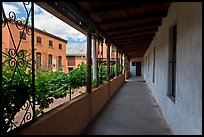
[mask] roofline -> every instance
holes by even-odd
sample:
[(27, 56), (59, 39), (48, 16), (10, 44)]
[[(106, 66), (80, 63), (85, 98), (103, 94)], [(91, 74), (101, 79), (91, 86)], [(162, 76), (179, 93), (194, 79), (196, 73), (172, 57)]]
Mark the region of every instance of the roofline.
[[(67, 44), (68, 40), (66, 40), (57, 36), (52, 34), (39, 29), (34, 27), (34, 30), (45, 34), (49, 36), (57, 39), (63, 41)], [(8, 18), (9, 19), (7, 19), (9, 23), (13, 24), (15, 23), (13, 22), (14, 23), (10, 22), (12, 21), (14, 20), (12, 20)], [(32, 26), (28, 26), (26, 27), (30, 27)], [(18, 25), (20, 25), (19, 23)]]
[(34, 30), (40, 32), (49, 36), (57, 39), (62, 41), (66, 42), (67, 45), (68, 40), (66, 40), (57, 36), (50, 33), (44, 31), (37, 28), (33, 28), (36, 29)]

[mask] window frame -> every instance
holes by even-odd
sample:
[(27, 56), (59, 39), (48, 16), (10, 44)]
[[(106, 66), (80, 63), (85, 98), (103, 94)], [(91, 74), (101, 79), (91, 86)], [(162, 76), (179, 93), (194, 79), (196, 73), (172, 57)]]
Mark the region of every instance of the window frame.
[(62, 66), (62, 56), (58, 56), (58, 69), (59, 71)]
[(53, 65), (52, 59), (53, 61), (53, 55), (52, 54), (48, 54), (48, 67), (49, 69), (52, 68), (52, 63)]
[(176, 21), (170, 26), (169, 31), (169, 55), (168, 62), (169, 60), (168, 65), (168, 90), (167, 95), (172, 102), (175, 103), (176, 97), (176, 68), (177, 64), (176, 66), (177, 58), (177, 25)]
[[(68, 60), (67, 58), (68, 62), (67, 65), (70, 66), (75, 66), (76, 64), (76, 60), (75, 62), (76, 57), (74, 56), (68, 56)], [(72, 61), (70, 65), (70, 58), (73, 58), (74, 63), (73, 64)]]
[(62, 45), (63, 44), (59, 43), (58, 48), (61, 49), (62, 49)]
[(155, 52), (156, 48), (154, 46), (153, 49), (153, 73), (152, 82), (155, 83)]
[[(36, 54), (36, 70), (39, 70), (41, 69), (42, 59), (42, 53), (38, 52)], [(39, 61), (39, 66), (38, 66), (37, 62), (38, 64), (38, 58), (40, 62)], [(40, 58), (37, 57), (41, 56), (40, 57)], [(38, 68), (39, 68), (40, 69), (38, 69)]]
[[(42, 37), (38, 36), (36, 38), (36, 43), (38, 44), (42, 44)], [(38, 39), (39, 40), (40, 37), (40, 43), (39, 43)]]
[(48, 46), (53, 48), (53, 41), (51, 40), (48, 41)]

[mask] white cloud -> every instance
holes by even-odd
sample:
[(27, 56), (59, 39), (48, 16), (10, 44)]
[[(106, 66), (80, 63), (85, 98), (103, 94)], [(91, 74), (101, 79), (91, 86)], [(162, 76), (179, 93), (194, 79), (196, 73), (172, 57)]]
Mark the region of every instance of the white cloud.
[[(41, 29), (41, 30), (45, 30), (50, 33), (60, 37), (64, 39), (68, 39), (68, 37), (70, 37), (75, 40), (78, 41), (78, 40), (81, 41), (86, 40), (86, 36), (77, 30), (73, 28), (67, 24), (60, 20), (56, 17), (52, 15), (43, 9), (41, 9), (41, 12), (37, 13), (35, 11), (35, 14), (34, 19), (35, 17), (34, 23), (35, 27)], [(35, 4), (35, 8), (39, 10), (39, 6)]]
[[(82, 41), (86, 40), (86, 36), (77, 30), (60, 20), (56, 17), (52, 15), (46, 11), (42, 8), (35, 4), (34, 5), (34, 12), (35, 10), (34, 23), (35, 27), (42, 30), (46, 30), (47, 32), (55, 35), (64, 39), (72, 38), (73, 39), (76, 41), (82, 42)], [(3, 6), (6, 14), (6, 17), (10, 17), (8, 15), (10, 11), (12, 11), (17, 14), (16, 18), (23, 18), (19, 16), (25, 16), (25, 12), (26, 12), (22, 2), (3, 2)], [(28, 8), (29, 10), (29, 6), (27, 6)], [(31, 19), (29, 16), (29, 20)]]
[(5, 14), (8, 19), (9, 15), (9, 11), (10, 12), (12, 11), (16, 14), (20, 13), (20, 11), (18, 7), (14, 5), (5, 3), (3, 3), (3, 6)]

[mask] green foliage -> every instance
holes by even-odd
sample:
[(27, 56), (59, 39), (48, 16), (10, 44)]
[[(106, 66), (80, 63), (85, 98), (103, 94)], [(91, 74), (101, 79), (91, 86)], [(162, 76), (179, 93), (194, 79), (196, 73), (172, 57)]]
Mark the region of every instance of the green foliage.
[(35, 84), (36, 92), (35, 90), (36, 96), (36, 101), (39, 106), (39, 110), (37, 110), (37, 116), (39, 113), (43, 113), (43, 109), (48, 108), (49, 106), (49, 104), (53, 103), (54, 99), (62, 98), (66, 96), (69, 92), (69, 88), (68, 77), (67, 75), (61, 72), (55, 72), (43, 70), (38, 72), (35, 78)]
[(85, 85), (86, 81), (86, 64), (82, 63), (75, 69), (71, 71), (70, 72), (69, 74), (65, 74), (62, 72), (57, 71), (57, 72), (42, 70), (38, 72), (35, 78), (36, 88), (36, 101), (39, 106), (39, 109), (37, 110), (37, 114), (42, 113), (43, 113), (43, 109), (48, 108), (49, 106), (49, 104), (53, 103), (54, 99), (62, 98), (66, 96), (68, 94), (70, 94), (70, 87), (71, 89), (75, 89), (77, 88)]
[(121, 74), (123, 70), (124, 67), (123, 64), (121, 68), (121, 64), (118, 64), (119, 70), (118, 68), (118, 73)]
[(71, 71), (70, 71), (69, 75), (68, 82), (72, 88), (73, 89), (83, 86), (86, 84), (86, 64), (82, 62), (83, 63), (79, 64), (77, 68)]
[(98, 66), (98, 81), (100, 85), (103, 84), (104, 81), (106, 81), (107, 68), (106, 63), (100, 63)]
[[(3, 102), (4, 112), (3, 117), (5, 120), (3, 124), (5, 131), (7, 131), (11, 122), (16, 114), (25, 103), (28, 100), (32, 101), (32, 76), (31, 69), (32, 71), (31, 63), (31, 59), (26, 60), (21, 66), (16, 67), (12, 67), (8, 64), (11, 62), (8, 56), (2, 64), (2, 77), (3, 97), (4, 95)], [(53, 103), (54, 99), (63, 98), (68, 94), (72, 94), (69, 92), (72, 90), (86, 85), (86, 67), (87, 67), (85, 63), (81, 63), (77, 68), (73, 70), (68, 74), (66, 74), (60, 71), (55, 72), (44, 69), (35, 72), (35, 104), (40, 107), (36, 110), (36, 116), (44, 113), (43, 110), (49, 107), (50, 104)], [(99, 69), (98, 70), (98, 79), (99, 83), (102, 84), (106, 79), (107, 71), (105, 62), (98, 65)], [(111, 75), (115, 77), (115, 65), (111, 65)], [(92, 82), (93, 86), (96, 86), (96, 79), (93, 79)], [(17, 56), (17, 61), (22, 58)], [(27, 51), (24, 51), (25, 56), (27, 53)]]
[[(19, 112), (21, 107), (24, 105), (27, 100), (30, 100), (29, 95), (30, 93), (31, 95), (32, 86), (31, 88), (32, 83), (32, 79), (31, 66), (28, 64), (32, 61), (30, 60), (26, 60), (26, 61), (22, 58), (25, 56), (17, 55), (18, 56), (7, 57), (2, 64), (2, 84), (3, 98), (2, 102), (3, 106), (3, 131), (6, 132), (9, 128), (10, 124), (17, 112)], [(24, 55), (26, 55), (28, 51), (24, 51)]]
[(116, 68), (116, 64), (111, 64), (110, 67), (110, 79), (113, 79), (115, 76)]

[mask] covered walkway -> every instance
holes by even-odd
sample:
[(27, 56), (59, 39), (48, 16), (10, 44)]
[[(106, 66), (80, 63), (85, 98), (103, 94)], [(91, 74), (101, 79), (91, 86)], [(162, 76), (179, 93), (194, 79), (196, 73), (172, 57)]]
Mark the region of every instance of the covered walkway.
[(130, 77), (126, 82), (115, 95), (112, 99), (108, 104), (96, 118), (93, 123), (89, 126), (83, 134), (90, 135), (171, 135), (172, 133), (162, 115), (159, 108), (152, 95), (150, 90), (142, 77)]

